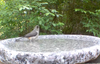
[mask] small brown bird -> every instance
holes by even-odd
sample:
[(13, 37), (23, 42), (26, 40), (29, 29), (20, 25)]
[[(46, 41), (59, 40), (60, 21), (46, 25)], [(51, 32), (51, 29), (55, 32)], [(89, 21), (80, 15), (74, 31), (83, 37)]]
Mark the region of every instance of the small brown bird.
[(39, 26), (37, 24), (34, 29), (32, 29), (34, 30), (24, 36), (25, 37), (29, 39), (31, 40), (29, 41), (36, 39), (39, 35)]

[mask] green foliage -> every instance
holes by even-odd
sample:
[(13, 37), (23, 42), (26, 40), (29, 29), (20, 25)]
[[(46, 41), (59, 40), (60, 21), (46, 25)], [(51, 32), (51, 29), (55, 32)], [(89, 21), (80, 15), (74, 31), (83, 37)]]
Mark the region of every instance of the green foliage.
[[(61, 22), (53, 22), (53, 16), (54, 18), (57, 14), (58, 19), (61, 15), (57, 13), (56, 9), (50, 9), (50, 10), (45, 7), (47, 4), (48, 6), (48, 2), (44, 2), (40, 0), (41, 1), (37, 0), (32, 1), (30, 0), (7, 0), (3, 1), (3, 0), (2, 1), (4, 4), (1, 3), (0, 6), (0, 24), (1, 28), (0, 29), (0, 33), (2, 33), (1, 38), (6, 38), (13, 37), (22, 36), (27, 33), (31, 31), (34, 27), (35, 25), (39, 25), (41, 29), (41, 32), (48, 34), (50, 33), (54, 34), (63, 33), (61, 32), (63, 31), (59, 30), (61, 26), (65, 25)], [(56, 27), (58, 28), (55, 28)]]
[(33, 29), (35, 25), (39, 25), (40, 27), (40, 34), (63, 34), (61, 33), (68, 34), (88, 34), (98, 36), (100, 36), (100, 18), (100, 0), (32, 0), (1, 0), (0, 3), (0, 28), (1, 38), (6, 38), (13, 37), (22, 36), (29, 32)]
[(85, 27), (88, 29), (85, 31), (90, 32), (92, 32), (95, 36), (99, 36), (100, 38), (100, 31), (99, 33), (100, 29), (100, 19), (99, 21), (100, 17), (100, 10), (95, 10), (95, 12), (82, 10), (83, 9), (75, 9), (76, 13), (77, 12), (79, 11), (83, 13), (83, 18), (82, 23), (84, 26)]

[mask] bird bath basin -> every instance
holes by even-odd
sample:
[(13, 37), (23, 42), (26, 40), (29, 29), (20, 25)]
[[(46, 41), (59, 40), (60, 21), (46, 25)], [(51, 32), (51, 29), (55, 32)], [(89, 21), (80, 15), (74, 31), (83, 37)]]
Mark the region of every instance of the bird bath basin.
[(15, 38), (8, 39), (2, 40), (0, 42), (0, 61), (4, 63), (5, 64), (71, 64), (82, 63), (92, 60), (96, 59), (99, 56), (100, 52), (100, 38), (92, 36), (80, 35), (40, 35), (37, 39), (32, 42), (31, 42), (26, 38), (19, 37)]

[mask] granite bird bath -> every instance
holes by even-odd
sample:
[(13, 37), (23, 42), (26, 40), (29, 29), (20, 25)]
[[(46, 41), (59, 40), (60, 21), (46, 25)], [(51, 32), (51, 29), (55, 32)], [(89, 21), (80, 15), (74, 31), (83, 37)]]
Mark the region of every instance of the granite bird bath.
[(0, 61), (5, 64), (71, 64), (84, 63), (88, 61), (96, 59), (99, 56), (100, 52), (100, 38), (92, 36), (82, 35), (40, 35), (37, 39), (32, 42), (28, 42), (30, 41), (26, 38), (19, 37), (15, 38), (8, 39), (2, 40), (0, 42)]

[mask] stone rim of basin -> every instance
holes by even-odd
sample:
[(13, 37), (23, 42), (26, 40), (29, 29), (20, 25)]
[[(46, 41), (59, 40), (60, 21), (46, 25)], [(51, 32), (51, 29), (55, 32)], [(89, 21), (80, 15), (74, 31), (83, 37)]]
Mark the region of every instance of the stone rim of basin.
[(77, 39), (86, 40), (91, 40), (95, 42), (99, 42), (98, 43), (97, 45), (86, 48), (81, 49), (77, 50), (69, 51), (62, 51), (58, 53), (54, 52), (44, 52), (46, 53), (42, 52), (36, 53), (32, 52), (28, 52), (14, 51), (6, 48), (3, 44), (5, 43), (14, 42), (18, 39), (23, 38), (21, 37), (13, 38), (2, 40), (0, 42), (0, 61), (6, 64), (10, 63), (11, 64), (58, 64), (56, 63), (63, 64), (69, 64), (82, 63), (86, 62), (90, 60), (96, 59), (100, 54), (100, 44), (99, 46), (100, 42), (100, 38), (99, 37), (84, 35), (41, 35), (37, 38), (47, 39), (52, 37), (53, 38), (63, 38), (74, 39), (79, 40)]

